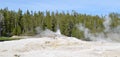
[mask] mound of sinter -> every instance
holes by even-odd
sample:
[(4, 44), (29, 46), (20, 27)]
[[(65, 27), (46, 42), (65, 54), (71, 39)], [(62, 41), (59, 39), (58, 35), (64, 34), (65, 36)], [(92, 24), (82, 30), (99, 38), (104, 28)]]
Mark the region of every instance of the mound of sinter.
[(62, 36), (60, 37), (54, 37), (56, 38), (49, 37), (45, 37), (37, 38), (39, 37), (34, 38), (36, 37), (32, 38), (28, 38), (20, 40), (10, 41), (0, 42), (0, 57), (120, 57), (120, 45), (119, 43), (115, 43), (99, 42), (86, 42), (81, 40), (75, 39), (77, 38), (69, 37)]

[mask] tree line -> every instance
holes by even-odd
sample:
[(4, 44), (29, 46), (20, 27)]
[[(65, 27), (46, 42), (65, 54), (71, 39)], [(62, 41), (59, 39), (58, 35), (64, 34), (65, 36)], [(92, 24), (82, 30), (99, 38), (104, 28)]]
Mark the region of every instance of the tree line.
[[(66, 14), (63, 10), (63, 12), (52, 12), (48, 11), (44, 12), (41, 11), (35, 12), (27, 10), (28, 11), (24, 12), (20, 9), (17, 10), (19, 11), (10, 10), (7, 8), (3, 8), (5, 9), (0, 9), (0, 36), (6, 36), (19, 35), (17, 36), (24, 35), (31, 35), (31, 36), (36, 34), (36, 30), (35, 29), (36, 27), (40, 27), (42, 30), (49, 29), (54, 32), (59, 28), (62, 34), (70, 37), (84, 38), (84, 33), (78, 29), (76, 25), (79, 24), (81, 24), (90, 30), (91, 33), (96, 33), (103, 32), (105, 28), (103, 24), (103, 23), (105, 20), (105, 16), (100, 16), (96, 15), (92, 16), (94, 15), (81, 14), (74, 11), (72, 11), (72, 13), (67, 12)], [(120, 25), (120, 14), (116, 13), (110, 13), (109, 16), (110, 17), (112, 21), (110, 26), (111, 28), (111, 29), (119, 25)]]

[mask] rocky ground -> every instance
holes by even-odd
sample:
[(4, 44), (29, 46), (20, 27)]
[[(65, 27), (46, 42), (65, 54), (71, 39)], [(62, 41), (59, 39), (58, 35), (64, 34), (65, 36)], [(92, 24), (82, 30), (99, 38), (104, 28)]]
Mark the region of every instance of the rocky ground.
[(40, 38), (36, 37), (32, 37), (34, 38), (29, 38), (18, 40), (10, 41), (0, 42), (0, 57), (120, 57), (120, 43), (100, 42), (90, 42), (79, 40), (75, 38), (71, 37), (42, 37)]

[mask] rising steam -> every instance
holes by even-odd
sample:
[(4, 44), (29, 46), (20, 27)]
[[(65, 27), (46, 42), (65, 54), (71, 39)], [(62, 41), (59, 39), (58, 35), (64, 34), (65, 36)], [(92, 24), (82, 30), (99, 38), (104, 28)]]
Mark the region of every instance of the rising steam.
[[(109, 17), (107, 17), (103, 20), (105, 20), (103, 23), (104, 27), (105, 27), (104, 31), (100, 33), (96, 33), (92, 34), (88, 28), (86, 28), (83, 24), (79, 24), (76, 26), (80, 29), (79, 30), (84, 32), (85, 39), (93, 41), (107, 42), (120, 42), (120, 26), (117, 27), (112, 29), (110, 28), (111, 22), (111, 18)], [(54, 37), (52, 38), (58, 37), (62, 37), (63, 35), (61, 33), (59, 28), (58, 27), (56, 32), (54, 32), (48, 29), (43, 30), (39, 27), (36, 28), (37, 34), (36, 36), (39, 37)]]
[(106, 17), (104, 22), (103, 23), (103, 24), (105, 28), (104, 32), (108, 32), (110, 30), (111, 18), (107, 17)]
[(63, 36), (61, 33), (59, 27), (56, 32), (54, 32), (48, 29), (43, 30), (39, 27), (37, 27), (36, 30), (37, 34), (36, 37), (54, 37), (52, 38)]
[(110, 29), (111, 21), (112, 20), (108, 17), (106, 17), (104, 23), (103, 24), (105, 28), (105, 30), (101, 33), (96, 33), (94, 34), (90, 33), (90, 30), (81, 24), (77, 25), (77, 26), (79, 29), (80, 30), (84, 32), (85, 39), (90, 39), (88, 40), (94, 41), (107, 42), (120, 42), (120, 26), (116, 27), (117, 28)]

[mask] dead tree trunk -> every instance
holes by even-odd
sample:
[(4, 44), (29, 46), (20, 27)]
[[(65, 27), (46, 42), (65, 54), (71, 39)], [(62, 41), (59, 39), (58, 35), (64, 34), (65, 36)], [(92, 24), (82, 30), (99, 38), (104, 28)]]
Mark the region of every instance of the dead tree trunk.
[(0, 14), (0, 36), (2, 36), (2, 32), (1, 34), (2, 30), (3, 20), (3, 16), (4, 15)]

